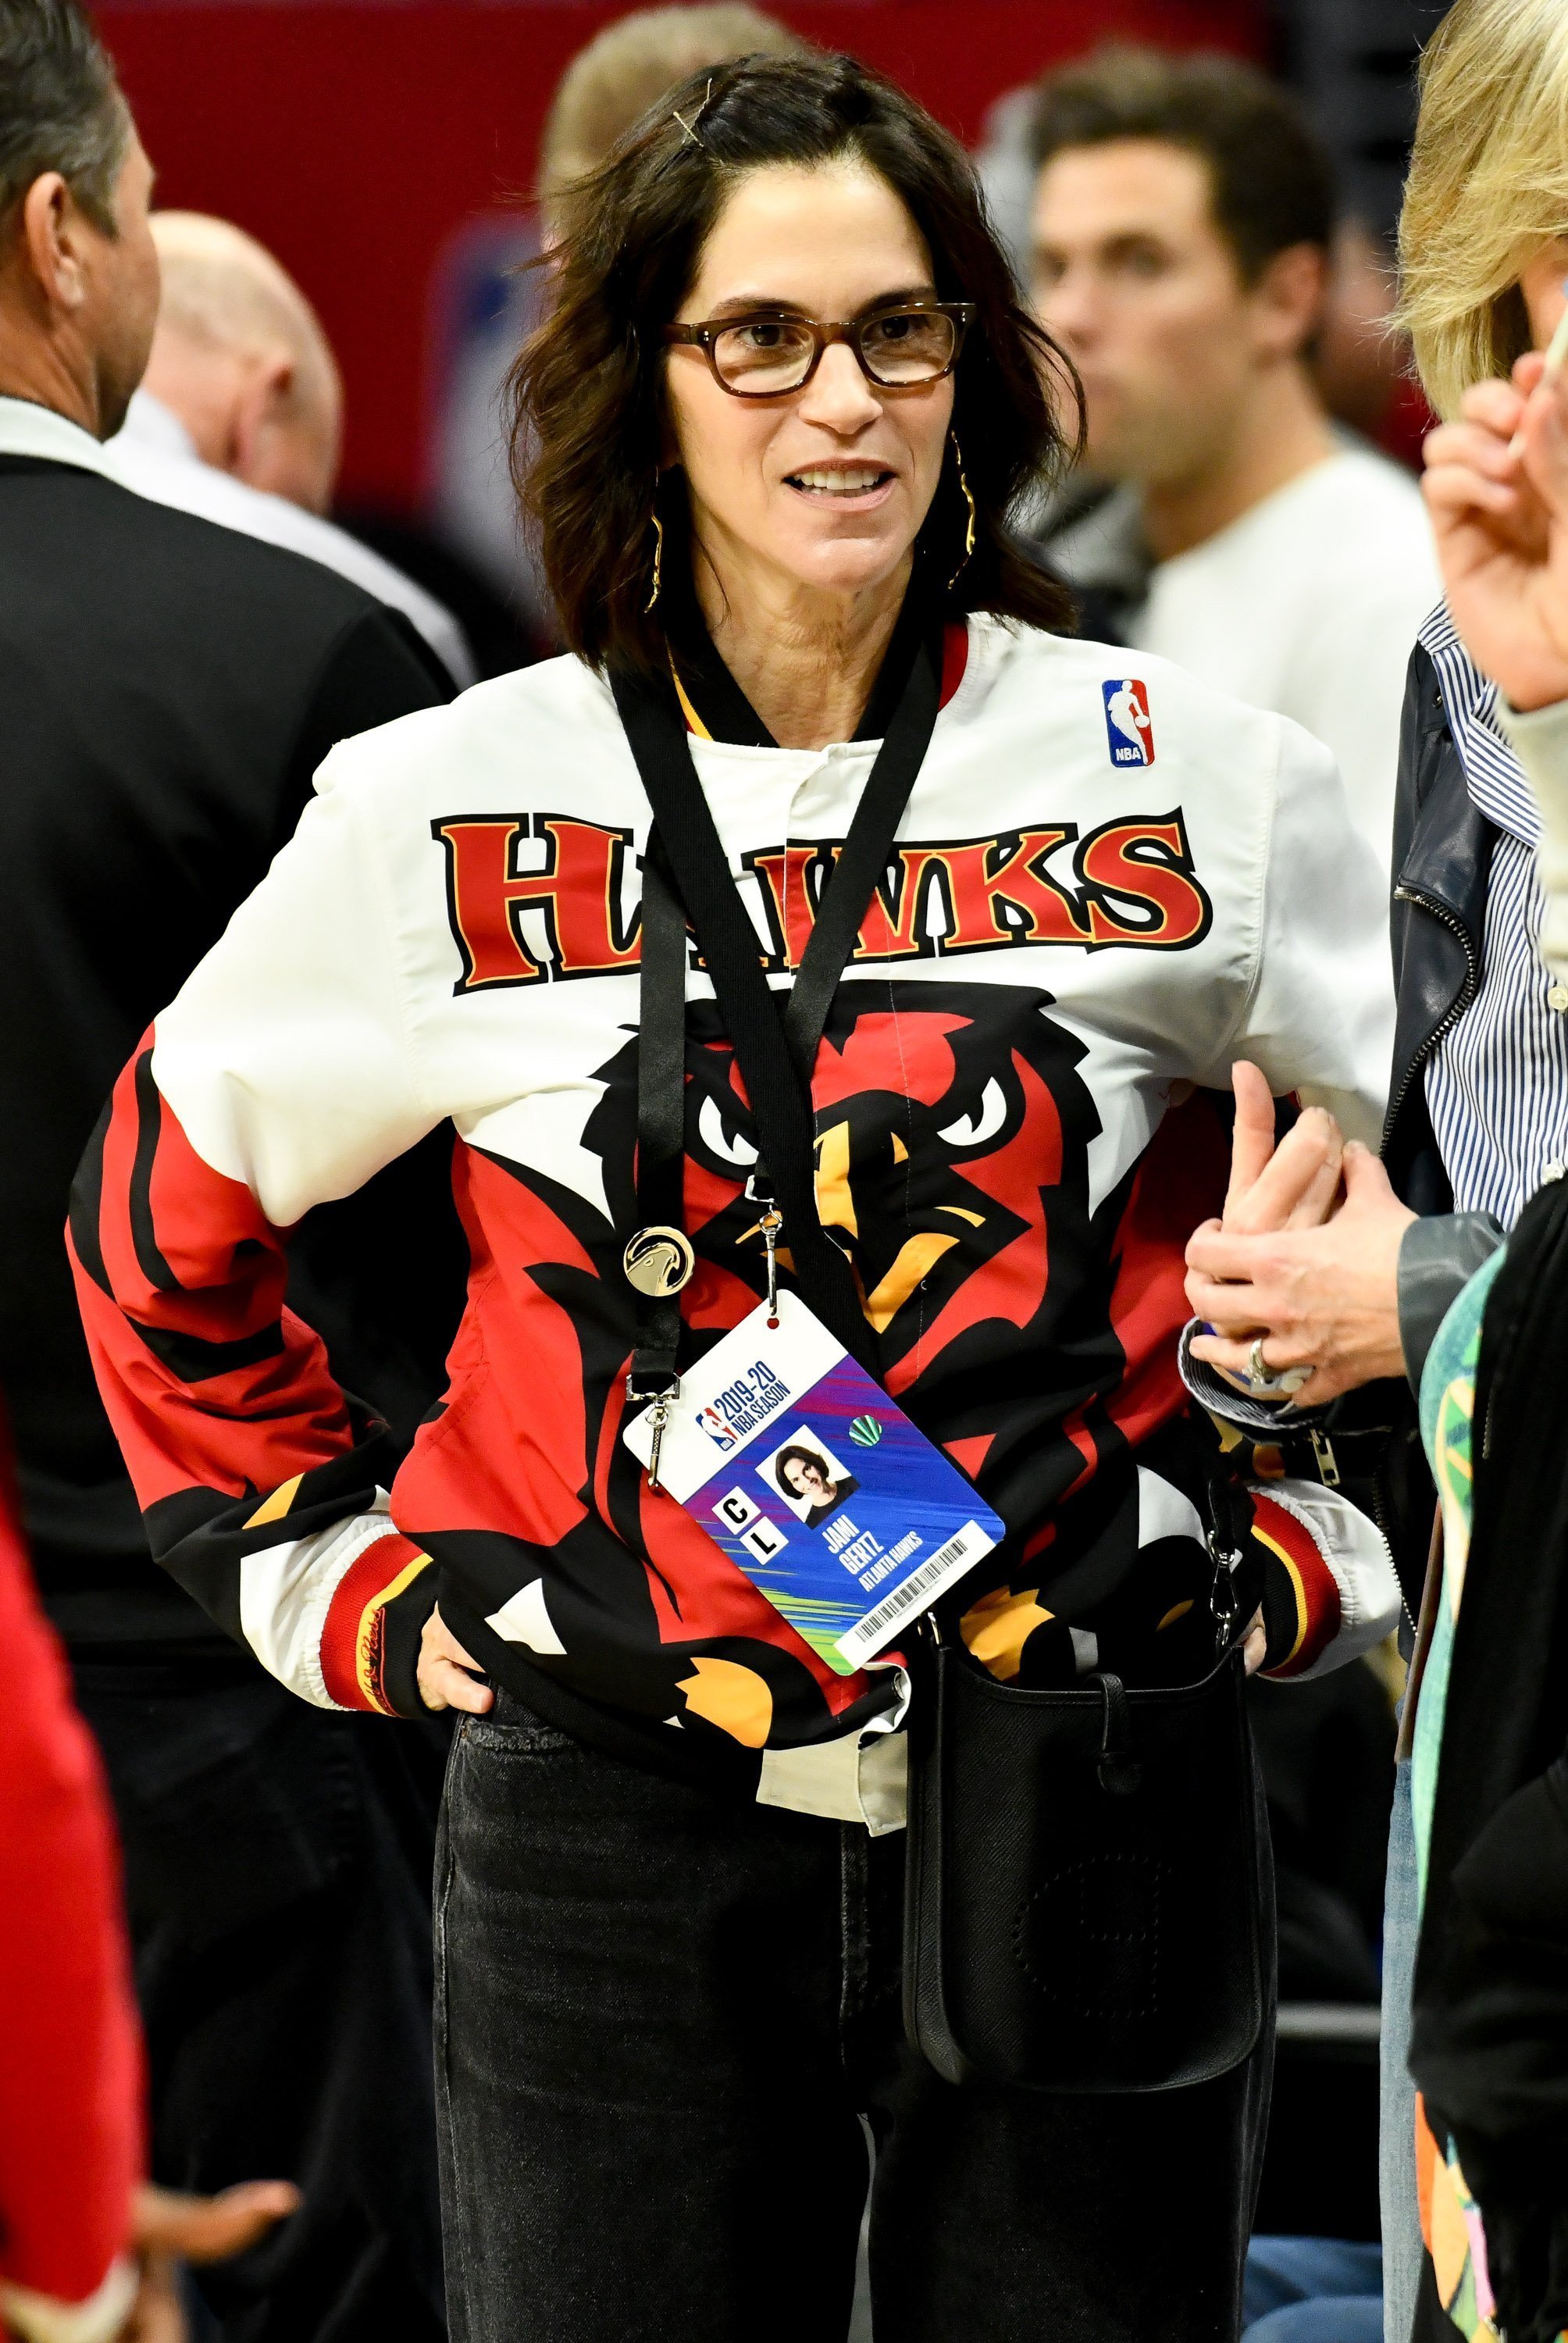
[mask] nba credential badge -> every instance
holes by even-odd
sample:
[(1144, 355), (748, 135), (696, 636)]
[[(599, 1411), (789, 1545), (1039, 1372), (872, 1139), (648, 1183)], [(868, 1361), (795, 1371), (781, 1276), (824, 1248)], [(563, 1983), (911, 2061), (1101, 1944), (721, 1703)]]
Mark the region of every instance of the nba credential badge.
[(1141, 680), (1131, 679), (1107, 679), (1101, 685), (1111, 761), (1116, 767), (1150, 767), (1156, 759), (1146, 687)]

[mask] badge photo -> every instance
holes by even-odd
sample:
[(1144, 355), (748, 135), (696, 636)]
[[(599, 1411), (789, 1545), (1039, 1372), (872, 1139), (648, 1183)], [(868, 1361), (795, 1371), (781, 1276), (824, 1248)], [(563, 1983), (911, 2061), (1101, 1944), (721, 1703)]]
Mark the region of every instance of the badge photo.
[(1103, 681), (1101, 687), (1111, 760), (1116, 767), (1150, 767), (1156, 759), (1146, 685), (1141, 680), (1129, 678)]
[(778, 1491), (793, 1513), (809, 1527), (816, 1527), (829, 1517), (861, 1484), (809, 1426), (798, 1426), (789, 1438), (753, 1469), (768, 1486)]

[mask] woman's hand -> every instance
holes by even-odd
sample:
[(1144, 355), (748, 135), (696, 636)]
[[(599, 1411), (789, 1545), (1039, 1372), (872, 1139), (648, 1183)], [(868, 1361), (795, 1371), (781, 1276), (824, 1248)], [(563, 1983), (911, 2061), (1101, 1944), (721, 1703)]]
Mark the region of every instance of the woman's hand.
[(1425, 442), (1424, 495), (1432, 523), (1448, 608), (1469, 655), (1522, 711), (1568, 699), (1568, 374), (1544, 381), (1545, 358), (1533, 352), (1517, 361), (1511, 382), (1486, 381), (1464, 394), (1459, 421), (1433, 430)]
[(443, 1621), (437, 1606), (423, 1628), (417, 1674), (418, 1688), (426, 1707), (435, 1713), (451, 1708), (475, 1715), (486, 1714), (494, 1704), (494, 1690), (484, 1681), (477, 1663), (454, 1637)]
[[(1204, 1225), (1232, 1234), (1261, 1235), (1287, 1229), (1316, 1227), (1332, 1212), (1339, 1195), (1344, 1141), (1336, 1121), (1322, 1109), (1308, 1109), (1276, 1148), (1275, 1102), (1266, 1078), (1253, 1063), (1237, 1061), (1231, 1075), (1236, 1104), (1231, 1174), (1222, 1221)], [(1199, 1343), (1194, 1348), (1239, 1391), (1250, 1395), (1253, 1388), (1249, 1355), (1239, 1368), (1209, 1354)], [(1250, 1337), (1266, 1331), (1258, 1327), (1241, 1330)]]
[(291, 2183), (275, 2181), (241, 2183), (208, 2198), (172, 2192), (148, 2185), (138, 2190), (134, 2209), (133, 2243), (141, 2263), (137, 2295), (116, 2343), (186, 2343), (187, 2327), (179, 2295), (178, 2268), (183, 2262), (202, 2267), (225, 2261), (250, 2248), (300, 2205), (300, 2192)]
[(1187, 1296), (1193, 1312), (1217, 1331), (1193, 1340), (1192, 1354), (1234, 1375), (1246, 1375), (1252, 1337), (1264, 1333), (1263, 1363), (1271, 1373), (1300, 1366), (1315, 1370), (1294, 1398), (1298, 1407), (1314, 1407), (1367, 1382), (1404, 1373), (1398, 1314), (1398, 1259), (1405, 1230), (1416, 1216), (1395, 1197), (1382, 1161), (1360, 1142), (1350, 1142), (1343, 1153), (1344, 1204), (1319, 1227), (1286, 1227), (1273, 1233), (1247, 1234), (1211, 1221), (1195, 1233), (1188, 1247)]
[(1231, 1070), (1236, 1106), (1230, 1180), (1221, 1224), (1227, 1232), (1259, 1234), (1280, 1230), (1317, 1226), (1333, 1212), (1340, 1186), (1345, 1141), (1335, 1119), (1323, 1109), (1307, 1109), (1276, 1148), (1275, 1102), (1266, 1078), (1256, 1065), (1241, 1060)]
[(1262, 1610), (1260, 1606), (1250, 1624), (1242, 1644), (1244, 1673), (1249, 1678), (1260, 1670), (1267, 1654), (1267, 1632)]
[[(1277, 1147), (1275, 1101), (1266, 1078), (1256, 1065), (1241, 1060), (1231, 1070), (1236, 1106), (1231, 1172), (1222, 1221), (1207, 1223), (1208, 1229), (1244, 1234), (1319, 1225), (1332, 1211), (1340, 1182), (1344, 1143), (1336, 1121), (1322, 1109), (1307, 1110)], [(1268, 1634), (1261, 1606), (1251, 1620), (1241, 1647), (1246, 1675), (1256, 1674), (1266, 1658)], [(1245, 1361), (1240, 1374), (1229, 1377), (1243, 1388), (1251, 1388)]]

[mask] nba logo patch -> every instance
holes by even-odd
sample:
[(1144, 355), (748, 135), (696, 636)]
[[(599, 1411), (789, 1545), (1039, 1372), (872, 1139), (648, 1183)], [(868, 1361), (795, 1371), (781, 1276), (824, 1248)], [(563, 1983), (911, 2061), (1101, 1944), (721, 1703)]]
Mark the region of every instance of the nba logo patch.
[(1125, 679), (1104, 681), (1101, 685), (1111, 761), (1116, 767), (1151, 767), (1156, 759), (1146, 688), (1141, 680)]

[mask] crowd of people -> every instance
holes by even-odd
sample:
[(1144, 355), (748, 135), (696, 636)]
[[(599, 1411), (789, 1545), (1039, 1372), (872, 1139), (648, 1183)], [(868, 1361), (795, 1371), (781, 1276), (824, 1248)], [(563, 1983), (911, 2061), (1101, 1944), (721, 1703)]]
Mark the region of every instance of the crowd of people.
[[(1337, 414), (1325, 349), (1345, 233), (1325, 153), (1292, 97), (1240, 61), (1111, 46), (1030, 93), (1028, 253), (1000, 241), (972, 158), (897, 85), (739, 4), (639, 10), (592, 40), (557, 92), (539, 166), (540, 253), (505, 399), (532, 617), (557, 653), (484, 680), (457, 617), (331, 516), (345, 417), (331, 344), (299, 286), (236, 224), (153, 206), (154, 164), (81, 0), (0, 0), (0, 670), (11, 725), (0, 803), (1, 1609), (13, 1657), (0, 1858), (14, 2050), (0, 2076), (0, 2326), (28, 2343), (877, 2342), (1559, 2342), (1568, 2328), (1568, 1856), (1559, 1300), (1568, 1182), (1568, 0), (1457, 0), (1429, 39), (1399, 244), (1399, 319), (1433, 416), (1420, 482)], [(1277, 2006), (1381, 2000), (1380, 2235), (1314, 2235), (1292, 2096), (1269, 2117)], [(1311, 2155), (1350, 2155), (1353, 2114), (1332, 2099)]]

